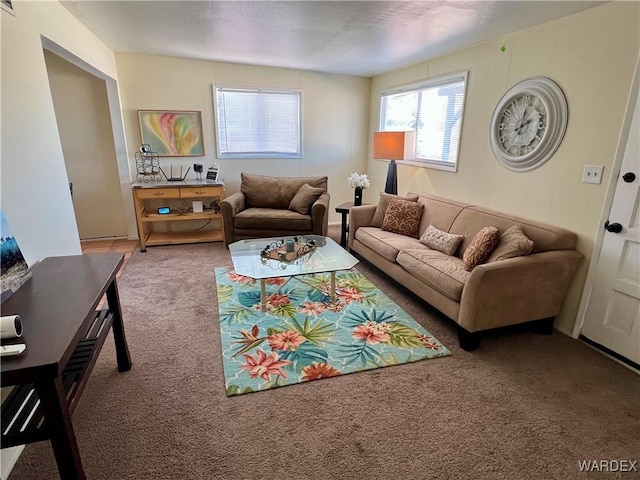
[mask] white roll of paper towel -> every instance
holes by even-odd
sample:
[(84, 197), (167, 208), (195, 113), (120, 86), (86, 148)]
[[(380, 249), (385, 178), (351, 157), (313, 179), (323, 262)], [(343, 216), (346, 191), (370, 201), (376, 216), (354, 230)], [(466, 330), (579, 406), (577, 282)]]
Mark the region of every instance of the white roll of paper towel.
[(0, 317), (0, 339), (8, 339), (20, 337), (22, 335), (23, 331), (21, 319), (19, 315), (12, 315), (8, 316), (4, 316)]

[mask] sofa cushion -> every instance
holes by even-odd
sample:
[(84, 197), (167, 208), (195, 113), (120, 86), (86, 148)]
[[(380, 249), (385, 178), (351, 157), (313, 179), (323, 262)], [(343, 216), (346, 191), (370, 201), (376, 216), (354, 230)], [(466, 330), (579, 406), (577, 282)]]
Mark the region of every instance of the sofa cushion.
[(384, 231), (376, 227), (359, 227), (355, 233), (355, 238), (364, 245), (391, 262), (395, 262), (399, 251), (402, 249), (408, 249), (410, 248), (417, 249), (421, 248), (428, 249), (419, 243), (417, 239), (398, 234), (392, 232)]
[(453, 235), (438, 229), (432, 225), (429, 225), (419, 240), (419, 242), (433, 249), (448, 255), (454, 255), (458, 247), (462, 240), (462, 235)]
[(498, 244), (486, 261), (488, 263), (492, 262), (530, 254), (534, 247), (534, 242), (531, 240), (524, 234), (520, 225), (514, 224), (501, 234), (498, 240)]
[(261, 229), (276, 230), (299, 231), (310, 231), (312, 228), (312, 219), (310, 215), (303, 215), (299, 213), (288, 210), (264, 208), (248, 208), (238, 213), (234, 218), (234, 228), (247, 229)]
[(241, 172), (241, 192), (244, 194), (247, 207), (252, 207), (282, 209), (288, 210), (290, 203), (302, 185), (306, 183), (315, 188), (321, 188), (327, 192), (328, 177), (275, 177), (250, 174)]
[(465, 250), (462, 258), (467, 271), (471, 271), (477, 265), (485, 261), (490, 254), (491, 254), (498, 242), (498, 228), (494, 226), (488, 226), (481, 229), (474, 237), (469, 245)]
[(424, 205), (420, 203), (398, 199), (391, 199), (384, 216), (382, 228), (384, 230), (415, 238), (417, 237), (419, 227)]
[(321, 188), (311, 187), (309, 184), (305, 183), (300, 188), (289, 204), (289, 209), (304, 215), (308, 214), (311, 206), (325, 191)]
[(382, 228), (385, 213), (388, 206), (390, 200), (395, 198), (403, 200), (412, 201), (417, 201), (419, 197), (416, 195), (411, 195), (404, 197), (399, 196), (381, 192), (379, 197), (379, 201), (375, 212), (372, 220), (370, 226)]
[(422, 248), (420, 249), (410, 249), (402, 250), (398, 253), (396, 261), (400, 265), (410, 273), (422, 281), (449, 298), (459, 302), (466, 282), (471, 274), (465, 268), (464, 262), (459, 258), (431, 249)]

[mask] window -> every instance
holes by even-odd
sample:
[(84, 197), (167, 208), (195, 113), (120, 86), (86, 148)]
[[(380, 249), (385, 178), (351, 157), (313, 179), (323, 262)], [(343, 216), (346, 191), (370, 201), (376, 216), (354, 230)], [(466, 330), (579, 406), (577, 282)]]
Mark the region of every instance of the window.
[(426, 166), (445, 170), (456, 171), (461, 133), (467, 72), (425, 81), (381, 92), (380, 131), (401, 131), (414, 130), (416, 134), (416, 142), (415, 161)]
[(301, 92), (294, 90), (279, 90), (224, 88), (214, 88), (218, 154), (218, 158), (250, 157), (254, 158), (285, 157), (301, 158)]

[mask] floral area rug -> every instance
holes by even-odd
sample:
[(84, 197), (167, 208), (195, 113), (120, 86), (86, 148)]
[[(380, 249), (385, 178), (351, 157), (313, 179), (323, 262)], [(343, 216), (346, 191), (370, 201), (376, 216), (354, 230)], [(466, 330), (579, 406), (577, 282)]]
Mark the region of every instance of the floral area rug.
[(266, 280), (267, 295), (271, 295), (265, 312), (260, 309), (260, 281), (234, 273), (232, 269), (216, 268), (216, 274), (223, 362), (227, 396), (236, 395), (377, 368), (450, 355), (449, 350), (357, 271), (341, 271), (336, 273), (336, 303), (330, 303), (330, 273), (292, 277), (277, 277)]

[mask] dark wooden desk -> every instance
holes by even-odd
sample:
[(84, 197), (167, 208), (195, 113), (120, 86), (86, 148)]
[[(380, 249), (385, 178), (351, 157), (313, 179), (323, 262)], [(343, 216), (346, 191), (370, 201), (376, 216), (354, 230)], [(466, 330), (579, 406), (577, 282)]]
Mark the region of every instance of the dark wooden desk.
[[(336, 207), (335, 208), (336, 212), (341, 214), (341, 233), (340, 244), (343, 248), (347, 246), (348, 222), (348, 216), (350, 209), (354, 206), (354, 202), (345, 202)], [(366, 203), (362, 205), (367, 205)]]
[[(50, 439), (61, 479), (84, 479), (85, 477), (71, 419), (71, 415), (77, 406), (82, 392), (110, 329), (114, 334), (118, 371), (130, 371), (131, 362), (124, 330), (115, 276), (123, 264), (124, 255), (119, 253), (98, 254), (47, 258), (34, 267), (32, 277), (2, 304), (3, 315), (19, 314), (23, 320), (23, 337), (5, 343), (25, 343), (27, 347), (21, 355), (1, 358), (1, 378), (3, 386), (15, 386), (2, 405), (2, 448)], [(107, 309), (96, 310), (106, 292)]]

